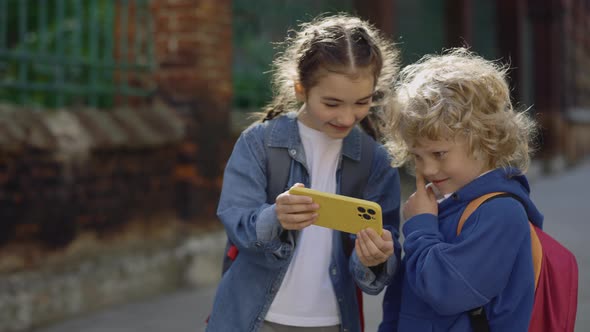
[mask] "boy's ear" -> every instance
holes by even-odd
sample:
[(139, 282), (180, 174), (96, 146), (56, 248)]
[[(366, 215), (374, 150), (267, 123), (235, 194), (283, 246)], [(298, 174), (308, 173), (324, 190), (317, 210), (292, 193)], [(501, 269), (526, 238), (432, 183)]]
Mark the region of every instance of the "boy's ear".
[(298, 102), (305, 102), (306, 98), (306, 95), (305, 90), (303, 86), (300, 82), (295, 82), (294, 87), (296, 98)]

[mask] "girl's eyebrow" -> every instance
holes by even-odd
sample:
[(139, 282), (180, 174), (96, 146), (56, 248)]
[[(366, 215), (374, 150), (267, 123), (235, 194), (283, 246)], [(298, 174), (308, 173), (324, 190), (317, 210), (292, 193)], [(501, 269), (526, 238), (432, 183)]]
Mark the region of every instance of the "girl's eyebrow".
[[(321, 99), (325, 101), (343, 102), (344, 102), (343, 100), (333, 97), (322, 97)], [(362, 101), (370, 98), (373, 97), (374, 94), (373, 93), (369, 95), (361, 98), (356, 101)]]

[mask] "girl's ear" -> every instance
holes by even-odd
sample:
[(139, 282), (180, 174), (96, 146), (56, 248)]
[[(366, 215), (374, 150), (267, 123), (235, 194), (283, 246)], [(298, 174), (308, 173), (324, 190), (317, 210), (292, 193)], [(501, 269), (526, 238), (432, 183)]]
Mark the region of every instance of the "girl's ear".
[(298, 102), (305, 102), (306, 98), (306, 95), (305, 90), (303, 86), (300, 82), (295, 82), (294, 87), (296, 98)]

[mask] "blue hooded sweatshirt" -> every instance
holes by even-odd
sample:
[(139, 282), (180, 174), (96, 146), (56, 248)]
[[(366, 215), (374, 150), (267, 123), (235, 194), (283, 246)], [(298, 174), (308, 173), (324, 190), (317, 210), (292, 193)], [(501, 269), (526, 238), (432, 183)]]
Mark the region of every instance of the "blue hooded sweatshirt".
[[(402, 265), (403, 270), (399, 282), (388, 287), (383, 302), (384, 318), (378, 332), (442, 331), (465, 332), (472, 331), (467, 311), (483, 306), (488, 319), (491, 331), (527, 331), (534, 300), (534, 275), (531, 248), (529, 221), (542, 228), (543, 217), (529, 197), (530, 189), (527, 179), (514, 168), (494, 170), (477, 178), (439, 204), (439, 215), (419, 214), (407, 220), (403, 227), (405, 256)], [(507, 192), (519, 198), (499, 197), (485, 202), (467, 219), (460, 235), (456, 235), (459, 218), (469, 202), (489, 192)]]

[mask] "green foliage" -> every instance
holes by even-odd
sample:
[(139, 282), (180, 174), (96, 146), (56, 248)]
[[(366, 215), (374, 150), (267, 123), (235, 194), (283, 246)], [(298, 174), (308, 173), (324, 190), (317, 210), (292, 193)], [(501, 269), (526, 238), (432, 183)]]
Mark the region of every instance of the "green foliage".
[(233, 44), (234, 48), (233, 75), (234, 107), (239, 109), (260, 108), (270, 101), (272, 94), (270, 88), (271, 72), (271, 63), (277, 50), (276, 43), (283, 41), (289, 30), (295, 28), (300, 22), (305, 22), (322, 13), (333, 13), (350, 11), (352, 7), (351, 1), (328, 0), (286, 0), (282, 1), (270, 0), (260, 0), (255, 2), (244, 0), (234, 0), (233, 5)]

